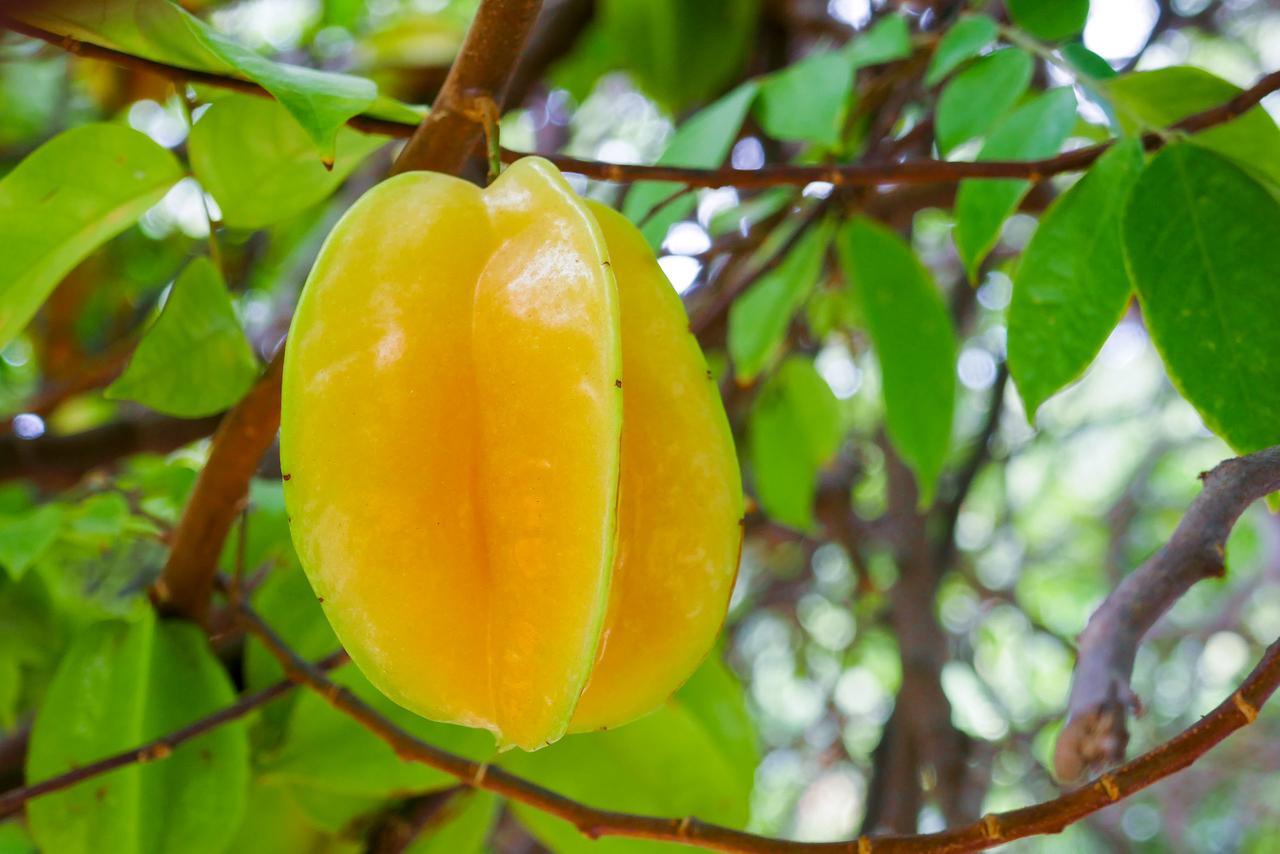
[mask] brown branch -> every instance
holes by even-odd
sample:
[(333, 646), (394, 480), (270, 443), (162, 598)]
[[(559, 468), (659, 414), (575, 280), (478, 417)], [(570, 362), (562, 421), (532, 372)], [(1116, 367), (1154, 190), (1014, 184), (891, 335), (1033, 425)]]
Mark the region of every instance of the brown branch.
[(393, 166), (392, 173), (418, 169), (460, 174), (484, 135), (483, 126), (474, 119), (471, 104), (479, 99), (489, 99), (501, 107), (505, 91), (539, 12), (542, 0), (482, 0), (443, 86), (430, 111), (418, 126)]
[(1068, 707), (1068, 719), (1055, 748), (1055, 770), (1062, 780), (1076, 780), (1085, 772), (1121, 760), (1127, 743), (1126, 711), (1134, 702), (1130, 684), (1137, 649), (1147, 631), (1188, 589), (1201, 580), (1225, 575), (1225, 543), (1237, 519), (1253, 501), (1280, 489), (1280, 445), (1248, 456), (1224, 461), (1203, 476), (1204, 486), (1163, 548), (1121, 582), (1093, 614), (1079, 640), (1079, 650)]
[(694, 817), (668, 818), (634, 815), (598, 809), (574, 801), (486, 763), (477, 763), (436, 748), (403, 731), (343, 687), (332, 683), (314, 666), (299, 657), (250, 609), (241, 603), (240, 611), (248, 629), (284, 667), (287, 677), (306, 686), (388, 744), (402, 759), (422, 763), (455, 777), (463, 784), (499, 794), (570, 822), (590, 839), (613, 836), (675, 842), (711, 850), (738, 852), (856, 852), (860, 854), (913, 854), (981, 851), (1019, 838), (1056, 832), (1183, 769), (1234, 732), (1252, 722), (1280, 683), (1280, 640), (1273, 644), (1237, 691), (1199, 722), (1164, 744), (1080, 788), (1049, 801), (1008, 812), (989, 814), (971, 824), (937, 833), (899, 836), (861, 837), (851, 842), (803, 843), (772, 839), (700, 821)]
[[(166, 759), (181, 745), (219, 726), (237, 719), (287, 693), (297, 685), (286, 678), (256, 693), (243, 696), (230, 705), (175, 731), (139, 746), (110, 756), (25, 787), (0, 793), (0, 820), (16, 813), (30, 800), (68, 788), (86, 780), (131, 764), (144, 763)], [(310, 666), (322, 673), (344, 664), (348, 659), (345, 652), (339, 651)]]
[(51, 486), (64, 486), (73, 484), (90, 471), (137, 453), (168, 453), (212, 433), (219, 422), (219, 416), (199, 419), (182, 419), (153, 415), (144, 415), (120, 420), (81, 432), (67, 435), (47, 435), (27, 440), (10, 435), (0, 438), (0, 480), (27, 479)]
[[(831, 165), (775, 165), (756, 170), (682, 168), (673, 166), (616, 164), (552, 154), (541, 154), (563, 170), (595, 179), (621, 183), (649, 180), (671, 181), (697, 187), (720, 187), (757, 188), (786, 185), (801, 186), (820, 180), (840, 186), (869, 186), (947, 184), (973, 178), (1017, 178), (1037, 182), (1058, 174), (1086, 169), (1114, 143), (1104, 142), (1040, 160), (1020, 161), (950, 161), (923, 159), (898, 163)], [(189, 81), (269, 97), (261, 87), (243, 79), (156, 62), (33, 27), (0, 14), (0, 26), (43, 41), (78, 55), (147, 70), (172, 80)], [(1255, 107), (1268, 95), (1280, 89), (1280, 71), (1274, 71), (1223, 104), (1192, 115), (1173, 125), (1172, 130), (1192, 134), (1230, 121)], [(412, 137), (418, 126), (362, 114), (352, 118), (347, 123), (357, 130), (400, 138)], [(1148, 151), (1158, 148), (1167, 140), (1163, 134), (1146, 134), (1142, 140)], [(480, 137), (480, 127), (465, 119), (470, 138), (469, 154)], [(503, 160), (509, 163), (529, 153), (503, 149)], [(458, 116), (448, 124), (461, 127), (465, 120)], [(527, 4), (534, 0), (511, 0)]]
[(242, 508), (249, 484), (261, 458), (273, 442), (279, 426), (281, 385), (284, 350), (283, 345), (268, 365), (265, 372), (241, 401), (223, 419), (214, 436), (208, 460), (201, 472), (174, 533), (170, 553), (155, 587), (155, 594), (161, 609), (202, 623), (206, 616), (219, 558), (225, 539)]

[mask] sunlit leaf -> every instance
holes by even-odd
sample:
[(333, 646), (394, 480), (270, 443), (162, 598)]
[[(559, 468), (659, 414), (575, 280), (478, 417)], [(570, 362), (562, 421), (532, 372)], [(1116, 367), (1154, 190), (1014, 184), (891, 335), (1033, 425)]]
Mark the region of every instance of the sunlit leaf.
[(931, 58), (925, 77), (925, 85), (933, 86), (942, 81), (946, 76), (965, 62), (976, 56), (996, 39), (997, 33), (997, 23), (985, 14), (962, 15), (942, 36)]
[(1100, 349), (1127, 306), (1132, 288), (1125, 268), (1121, 234), (1121, 217), (1128, 194), (1144, 165), (1140, 141), (1133, 139), (1118, 142), (1085, 175), (1048, 208), (1019, 265), (1009, 315), (1008, 345), (1010, 370), (1030, 418), (1047, 398), (1081, 375)]
[(838, 402), (830, 388), (808, 359), (798, 356), (787, 357), (761, 390), (753, 406), (748, 423), (747, 457), (753, 477), (755, 493), (764, 512), (774, 521), (805, 531), (813, 529), (813, 501), (819, 472), (838, 449), (843, 430)]
[(131, 225), (183, 175), (175, 156), (137, 131), (117, 125), (87, 124), (64, 132), (37, 149), (0, 180), (0, 348), (21, 331), (60, 280), (93, 250)]
[(237, 319), (228, 292), (214, 264), (202, 256), (191, 262), (175, 283), (161, 313), (140, 342), (125, 372), (105, 390), (108, 397), (133, 400), (161, 412), (182, 417), (198, 417), (222, 411), (238, 401), (252, 384), (258, 372), (257, 361)]
[(894, 232), (866, 218), (850, 220), (841, 230), (838, 246), (842, 266), (861, 307), (882, 373), (886, 428), (893, 445), (917, 478), (922, 506), (930, 501), (950, 443), (954, 407), (956, 343), (951, 321), (936, 285), (909, 245)]
[[(179, 621), (159, 621), (147, 611), (136, 623), (103, 622), (82, 633), (63, 660), (33, 726), (27, 762), (27, 781), (38, 781), (168, 733), (233, 702), (233, 688), (199, 627)], [(29, 803), (30, 828), (43, 850), (69, 854), (180, 852), (221, 852), (234, 834), (244, 807), (249, 777), (248, 744), (244, 724), (237, 722), (222, 725), (179, 747), (164, 761), (130, 765)]]
[(326, 169), (309, 137), (278, 103), (245, 95), (235, 95), (217, 99), (194, 125), (187, 142), (191, 166), (201, 184), (217, 201), (223, 223), (234, 228), (261, 228), (304, 212), (331, 194), (370, 153), (386, 143), (386, 139), (343, 128), (338, 131), (334, 167)]
[(1124, 249), (1149, 331), (1177, 388), (1200, 414), (1208, 426), (1241, 453), (1280, 443), (1280, 361), (1275, 358), (1274, 329), (1280, 306), (1280, 202), (1247, 173), (1227, 159), (1194, 144), (1174, 144), (1157, 153), (1133, 188), (1124, 217)]
[(761, 80), (756, 115), (766, 133), (778, 140), (810, 142), (827, 147), (835, 147), (839, 142), (846, 117), (854, 71), (853, 59), (847, 51), (834, 50), (812, 55)]
[(1018, 26), (1039, 38), (1049, 41), (1057, 41), (1078, 34), (1084, 27), (1089, 12), (1090, 0), (1007, 0), (1007, 7), (1010, 15)]
[[(649, 716), (608, 732), (568, 736), (554, 745), (534, 753), (504, 753), (502, 763), (512, 771), (571, 798), (601, 808), (639, 814), (671, 816), (695, 815), (704, 820), (740, 827), (747, 821), (752, 778), (742, 774), (752, 760), (733, 753), (740, 749), (714, 732), (716, 717), (704, 708), (695, 711), (680, 693)], [(511, 809), (537, 839), (559, 854), (609, 854), (613, 852), (676, 851), (670, 844), (611, 838), (590, 841), (568, 822), (512, 801)], [(742, 714), (743, 699), (740, 687), (730, 684), (722, 694), (699, 699), (727, 706), (722, 714), (731, 718)]]
[[(1118, 116), (1125, 131), (1132, 132), (1147, 128), (1158, 129), (1167, 127), (1193, 114), (1224, 104), (1241, 92), (1238, 87), (1198, 67), (1175, 66), (1121, 75), (1107, 82), (1106, 91), (1116, 104)], [(1196, 134), (1192, 138), (1196, 144), (1230, 157), (1247, 170), (1263, 175), (1276, 184), (1280, 184), (1280, 128), (1263, 107), (1255, 106), (1239, 117)]]
[(844, 49), (856, 69), (881, 64), (908, 57), (912, 51), (910, 33), (906, 18), (899, 14), (891, 14), (881, 18), (865, 32), (854, 37)]
[(1028, 54), (1018, 48), (1004, 48), (977, 60), (948, 83), (940, 95), (936, 112), (936, 134), (939, 150), (944, 154), (960, 144), (987, 133), (1027, 91), (1033, 70), (1033, 61)]
[[(991, 132), (979, 155), (979, 160), (1028, 160), (1048, 157), (1056, 153), (1072, 128), (1075, 118), (1076, 99), (1070, 88), (1062, 87), (1043, 93), (1014, 112)], [(1030, 186), (1028, 181), (1017, 179), (975, 179), (961, 182), (955, 205), (956, 223), (954, 237), (959, 254), (970, 277), (974, 276), (981, 262), (996, 244), (1005, 221), (1017, 208)]]
[(21, 4), (5, 11), (18, 19), (50, 31), (167, 64), (214, 73), (239, 75), (257, 83), (279, 100), (306, 131), (324, 158), (332, 157), (336, 132), (345, 121), (370, 106), (378, 92), (376, 86), (366, 79), (271, 61), (225, 36), (169, 0), (47, 0), (41, 3)]
[[(722, 164), (732, 148), (746, 115), (757, 95), (758, 85), (753, 81), (748, 81), (690, 118), (676, 130), (657, 162), (663, 165), (714, 169)], [(670, 225), (685, 217), (696, 206), (696, 198), (689, 194), (664, 206), (662, 210), (650, 216), (654, 207), (681, 189), (681, 185), (669, 182), (637, 182), (627, 194), (621, 211), (634, 222), (645, 221), (641, 229), (649, 243), (656, 248), (663, 240)]]
[(750, 382), (777, 357), (794, 314), (807, 299), (819, 277), (832, 233), (832, 223), (825, 221), (809, 228), (792, 249), (774, 268), (765, 273), (732, 304), (729, 309), (727, 345), (738, 379), (743, 382)]

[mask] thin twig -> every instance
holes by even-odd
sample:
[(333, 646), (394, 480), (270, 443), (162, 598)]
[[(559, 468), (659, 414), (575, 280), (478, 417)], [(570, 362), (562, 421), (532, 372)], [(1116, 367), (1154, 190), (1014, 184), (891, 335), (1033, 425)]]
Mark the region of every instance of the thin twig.
[[(131, 764), (144, 763), (166, 759), (182, 744), (224, 724), (243, 717), (251, 711), (287, 693), (297, 686), (295, 682), (284, 679), (260, 691), (242, 697), (232, 704), (192, 723), (157, 739), (22, 788), (10, 790), (0, 795), (0, 820), (16, 813), (30, 800), (68, 788), (86, 780)], [(344, 651), (338, 651), (310, 666), (321, 674), (343, 664), (349, 659)]]
[(1121, 760), (1127, 743), (1126, 713), (1135, 700), (1129, 687), (1137, 649), (1148, 630), (1199, 580), (1224, 575), (1225, 543), (1237, 519), (1253, 501), (1280, 489), (1280, 445), (1248, 456), (1225, 461), (1203, 475), (1204, 486), (1163, 548), (1121, 582), (1094, 613), (1080, 637), (1079, 650), (1068, 707), (1068, 719), (1055, 748), (1055, 770), (1061, 779), (1071, 781), (1089, 771)]
[[(951, 161), (924, 159), (895, 163), (832, 165), (774, 165), (754, 170), (726, 168), (707, 169), (654, 165), (616, 164), (552, 154), (542, 155), (564, 171), (575, 172), (594, 179), (622, 183), (649, 180), (669, 181), (696, 187), (721, 187), (756, 188), (825, 182), (840, 186), (868, 186), (946, 184), (974, 178), (1016, 178), (1037, 182), (1058, 174), (1086, 169), (1114, 143), (1104, 142), (1040, 160), (1018, 161)], [(0, 25), (76, 54), (129, 67), (143, 68), (171, 79), (190, 81), (266, 97), (271, 96), (251, 81), (156, 62), (33, 27), (0, 15)], [(1173, 125), (1170, 130), (1186, 133), (1196, 133), (1239, 117), (1280, 87), (1280, 70), (1264, 75), (1255, 84), (1224, 103), (1188, 117)], [(364, 132), (406, 138), (415, 133), (416, 125), (363, 114), (351, 118), (347, 124)], [(1151, 133), (1142, 138), (1147, 151), (1161, 147), (1167, 140), (1167, 135)], [(509, 163), (528, 154), (503, 148), (503, 160)]]

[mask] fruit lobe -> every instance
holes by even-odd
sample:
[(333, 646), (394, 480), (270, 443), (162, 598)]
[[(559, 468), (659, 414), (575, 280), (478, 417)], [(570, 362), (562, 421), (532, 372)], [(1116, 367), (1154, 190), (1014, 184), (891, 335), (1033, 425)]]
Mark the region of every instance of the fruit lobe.
[(301, 560), (338, 636), (370, 681), (399, 703), (429, 718), (490, 729), (503, 747), (537, 749), (567, 732), (621, 724), (655, 707), (689, 675), (709, 648), (724, 616), (737, 558), (742, 492), (724, 413), (676, 297), (632, 226), (609, 210), (589, 211), (550, 163), (526, 157), (484, 190), (442, 174), (407, 173), (377, 185), (348, 211), (326, 242), (301, 298), (286, 352), (281, 447), (292, 533)]

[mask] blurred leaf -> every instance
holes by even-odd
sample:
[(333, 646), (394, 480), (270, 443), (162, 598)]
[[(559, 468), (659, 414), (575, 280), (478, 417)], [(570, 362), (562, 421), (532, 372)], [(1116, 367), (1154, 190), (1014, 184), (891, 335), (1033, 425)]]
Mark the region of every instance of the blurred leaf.
[(27, 568), (45, 552), (57, 537), (62, 526), (64, 516), (62, 506), (55, 504), (45, 504), (19, 515), (5, 518), (0, 524), (0, 561), (12, 579), (17, 580), (24, 574)]
[(907, 243), (894, 232), (861, 216), (843, 226), (837, 246), (844, 272), (860, 303), (880, 366), (886, 411), (886, 428), (896, 450), (916, 476), (921, 506), (929, 504), (950, 443), (955, 397), (956, 343), (951, 321), (941, 295), (928, 272)]
[(979, 59), (952, 79), (942, 90), (936, 110), (936, 138), (940, 152), (944, 155), (956, 146), (986, 133), (1013, 107), (1026, 91), (1030, 83), (1034, 65), (1030, 56), (1018, 48), (1003, 48)]
[[(717, 101), (692, 116), (675, 131), (657, 163), (661, 165), (701, 168), (715, 168), (722, 164), (730, 152), (758, 90), (755, 81), (748, 81)], [(682, 188), (680, 184), (669, 182), (637, 182), (625, 196), (622, 212), (632, 221), (639, 223), (660, 203)], [(658, 248), (671, 225), (685, 217), (696, 206), (696, 198), (690, 193), (651, 216), (641, 229), (651, 246)]]
[[(978, 160), (1030, 160), (1048, 157), (1056, 153), (1070, 131), (1075, 119), (1076, 100), (1071, 88), (1063, 87), (1050, 90), (1036, 97), (1007, 117), (988, 137), (979, 155)], [(972, 179), (961, 182), (956, 198), (954, 239), (967, 273), (972, 279), (982, 261), (995, 245), (1005, 220), (1015, 211), (1030, 186), (1028, 181), (1017, 179)]]
[(735, 774), (738, 779), (752, 780), (760, 760), (759, 736), (743, 699), (743, 686), (738, 678), (724, 662), (722, 650), (716, 649), (677, 693), (676, 698), (688, 711), (700, 720), (706, 731), (719, 744), (722, 754), (736, 766)]
[(7, 576), (0, 576), (0, 675), (0, 728), (9, 729), (15, 726), (20, 713), (25, 711), (41, 695), (44, 686), (52, 676), (65, 642), (65, 621), (56, 611), (48, 590), (39, 573), (25, 574), (20, 581), (11, 581)]
[(777, 140), (810, 142), (829, 148), (835, 148), (840, 141), (851, 93), (854, 69), (853, 58), (848, 51), (839, 50), (814, 54), (760, 80), (759, 99), (756, 104), (756, 115), (766, 133)]
[(134, 400), (162, 413), (190, 418), (214, 414), (231, 406), (247, 392), (259, 372), (258, 363), (238, 321), (229, 295), (217, 269), (207, 257), (195, 258), (177, 279), (159, 316), (145, 334), (124, 373), (104, 391), (108, 398)]
[[(1132, 134), (1140, 130), (1165, 128), (1193, 114), (1224, 104), (1241, 92), (1240, 88), (1198, 67), (1174, 66), (1156, 70), (1131, 73), (1119, 76), (1107, 82), (1106, 91), (1119, 108), (1119, 117), (1124, 130)], [(1193, 139), (1196, 144), (1230, 157), (1247, 170), (1256, 172), (1280, 185), (1280, 129), (1263, 107), (1256, 106), (1237, 118), (1194, 135)]]
[(1272, 194), (1232, 162), (1195, 144), (1168, 145), (1151, 161), (1133, 189), (1124, 216), (1124, 249), (1149, 332), (1175, 385), (1213, 430), (1241, 454), (1280, 442), (1280, 362), (1274, 354), (1274, 328), (1280, 306), (1280, 205)]
[(1031, 422), (1045, 400), (1081, 375), (1090, 364), (1125, 311), (1132, 289), (1125, 265), (1120, 224), (1128, 194), (1144, 165), (1141, 142), (1133, 138), (1119, 141), (1094, 164), (1087, 174), (1057, 199), (1044, 214), (1018, 268), (1009, 312), (1008, 335), (1009, 366)]
[(117, 125), (91, 124), (70, 129), (44, 144), (0, 180), (0, 348), (6, 345), (22, 330), (59, 281), (93, 250), (131, 225), (183, 176), (175, 156), (137, 131)]
[(0, 854), (38, 854), (38, 850), (30, 836), (17, 820), (10, 820), (0, 825)]
[(250, 789), (244, 818), (235, 837), (226, 850), (235, 854), (292, 854), (299, 851), (308, 854), (357, 854), (365, 849), (358, 841), (347, 841), (328, 836), (311, 822), (305, 813), (295, 804), (286, 788), (255, 781)]
[(728, 315), (727, 345), (739, 382), (750, 382), (777, 357), (794, 314), (807, 299), (820, 275), (833, 229), (832, 221), (824, 220), (809, 227), (791, 250), (773, 269), (766, 272), (731, 304)]
[(386, 138), (359, 133), (344, 127), (338, 131), (334, 166), (328, 171), (316, 153), (315, 146), (299, 126), (278, 103), (246, 95), (234, 95), (216, 100), (193, 126), (187, 145), (192, 168), (201, 184), (217, 200), (223, 224), (237, 228), (260, 228), (302, 213), (329, 196), (369, 154), (387, 142)]
[(66, 78), (67, 66), (65, 57), (58, 56), (44, 61), (7, 61), (0, 64), (0, 103), (5, 107), (0, 113), (0, 146), (8, 147), (32, 142), (45, 135), (59, 108), (59, 92)]
[(449, 802), (442, 807), (439, 815), (433, 815), (428, 825), (405, 850), (405, 854), (480, 854), (486, 850), (485, 842), (497, 819), (501, 800), (491, 793), (475, 790), (462, 790), (450, 798)]
[(746, 60), (759, 18), (758, 0), (701, 0), (693, 4), (685, 0), (601, 0), (597, 16), (615, 62), (632, 74), (645, 91), (674, 111), (717, 94), (740, 72)]
[[(700, 819), (742, 828), (747, 821), (752, 779), (741, 774), (746, 765), (742, 756), (735, 756), (732, 747), (713, 732), (713, 718), (694, 710), (680, 693), (655, 712), (639, 720), (608, 732), (568, 736), (554, 745), (531, 754), (514, 751), (503, 755), (502, 764), (513, 772), (575, 800), (606, 809), (638, 814), (672, 816), (697, 815)], [(591, 841), (569, 823), (513, 801), (509, 807), (538, 840), (559, 854), (607, 854), (611, 852), (678, 851), (672, 844), (610, 838)], [(722, 713), (731, 718), (740, 713), (744, 703), (740, 689), (725, 691), (712, 702), (734, 707)]]
[[(140, 621), (100, 623), (81, 634), (65, 657), (34, 723), (27, 761), (27, 782), (35, 782), (171, 732), (233, 702), (233, 688), (198, 627), (187, 623), (156, 620), (148, 611)], [(42, 849), (67, 854), (110, 851), (116, 854), (163, 852), (221, 852), (234, 834), (244, 807), (249, 771), (248, 747), (244, 724), (233, 721), (179, 747), (163, 762), (130, 765), (29, 803), (27, 810), (32, 832)]]
[(813, 499), (820, 470), (838, 449), (843, 431), (838, 403), (832, 391), (807, 358), (792, 356), (786, 359), (763, 387), (753, 406), (749, 419), (747, 455), (753, 475), (755, 493), (764, 512), (775, 521), (806, 532), (813, 528)]
[(973, 14), (961, 16), (942, 36), (932, 56), (925, 78), (925, 85), (931, 87), (942, 81), (946, 76), (966, 61), (976, 56), (997, 38), (997, 23), (987, 15)]
[(43, 29), (145, 58), (189, 69), (242, 76), (259, 84), (284, 105), (312, 139), (323, 157), (332, 158), (337, 129), (372, 103), (378, 91), (375, 85), (366, 79), (274, 62), (225, 36), (169, 0), (46, 0), (7, 9), (7, 14)]
[(1079, 41), (1074, 41), (1063, 45), (1058, 49), (1062, 56), (1074, 67), (1095, 80), (1104, 81), (1117, 77), (1117, 72), (1106, 59), (1086, 47)]
[(718, 237), (733, 231), (744, 232), (776, 213), (794, 200), (796, 193), (795, 188), (783, 187), (775, 187), (766, 189), (746, 199), (739, 204), (715, 213), (708, 224), (708, 232), (713, 237)]
[(893, 14), (881, 18), (864, 33), (854, 36), (843, 50), (849, 55), (855, 69), (890, 62), (910, 56), (912, 51), (910, 34), (906, 18), (899, 14)]
[(1049, 41), (1057, 41), (1076, 35), (1083, 30), (1089, 11), (1089, 0), (1007, 0), (1007, 8), (1012, 19), (1021, 28), (1039, 38)]

